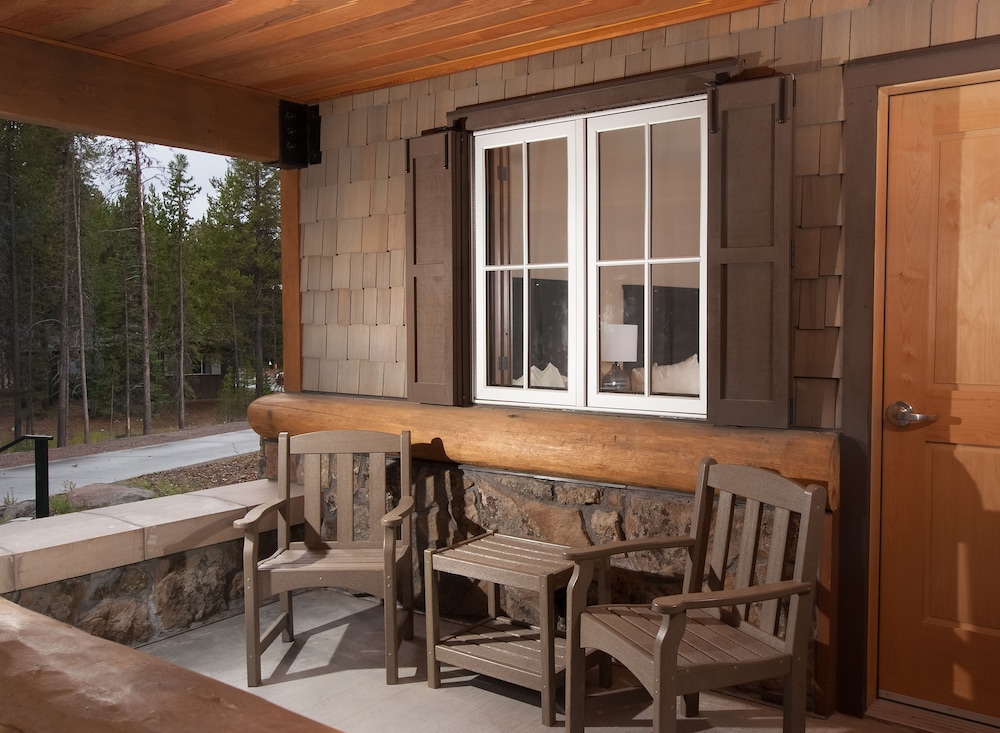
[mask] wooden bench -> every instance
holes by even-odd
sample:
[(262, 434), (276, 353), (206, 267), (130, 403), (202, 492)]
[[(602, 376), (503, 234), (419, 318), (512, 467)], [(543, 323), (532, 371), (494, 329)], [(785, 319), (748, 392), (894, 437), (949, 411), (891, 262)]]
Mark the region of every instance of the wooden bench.
[(0, 731), (103, 733), (154, 731), (161, 733), (216, 732), (259, 730), (292, 731), (299, 733), (337, 733), (333, 729), (244, 691), (131, 648), (101, 639), (0, 598)]

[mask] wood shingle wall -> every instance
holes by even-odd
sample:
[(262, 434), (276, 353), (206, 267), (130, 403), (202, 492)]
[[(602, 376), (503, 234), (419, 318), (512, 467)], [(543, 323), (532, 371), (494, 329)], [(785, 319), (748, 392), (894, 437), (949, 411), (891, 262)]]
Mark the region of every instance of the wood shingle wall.
[(405, 397), (406, 337), (404, 284), (406, 140), (446, 123), (446, 114), (455, 108), (732, 57), (741, 57), (747, 67), (771, 67), (796, 76), (793, 297), (795, 426), (813, 428), (840, 428), (843, 308), (843, 72), (846, 61), (1000, 34), (1000, 3), (995, 0), (785, 0), (763, 8), (660, 29), (321, 103), (323, 164), (310, 167), (300, 176), (302, 388), (309, 391), (394, 397)]

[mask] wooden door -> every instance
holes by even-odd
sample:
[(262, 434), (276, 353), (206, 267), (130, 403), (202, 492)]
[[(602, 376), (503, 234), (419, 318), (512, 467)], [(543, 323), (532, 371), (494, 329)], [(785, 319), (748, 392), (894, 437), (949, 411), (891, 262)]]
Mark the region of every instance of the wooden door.
[(928, 418), (896, 426), (883, 414), (883, 447), (878, 682), (881, 696), (998, 724), (1000, 720), (1000, 81), (900, 95), (890, 99), (886, 217), (886, 266), (883, 412), (896, 401), (908, 402), (914, 413)]

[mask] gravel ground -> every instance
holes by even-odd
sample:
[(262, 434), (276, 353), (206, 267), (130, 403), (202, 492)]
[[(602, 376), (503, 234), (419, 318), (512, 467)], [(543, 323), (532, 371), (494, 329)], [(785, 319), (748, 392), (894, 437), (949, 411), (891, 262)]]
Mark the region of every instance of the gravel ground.
[(159, 493), (175, 493), (179, 491), (185, 492), (255, 480), (260, 478), (259, 455), (254, 453), (141, 476), (125, 480), (119, 483), (141, 488), (148, 488)]

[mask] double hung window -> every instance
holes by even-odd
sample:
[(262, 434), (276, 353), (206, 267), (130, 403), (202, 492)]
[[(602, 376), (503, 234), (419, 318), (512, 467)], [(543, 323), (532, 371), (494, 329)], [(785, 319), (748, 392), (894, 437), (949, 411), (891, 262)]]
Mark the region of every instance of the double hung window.
[(703, 96), (476, 133), (474, 137), (475, 337), (475, 401), (704, 417), (706, 409), (706, 342), (707, 102)]

